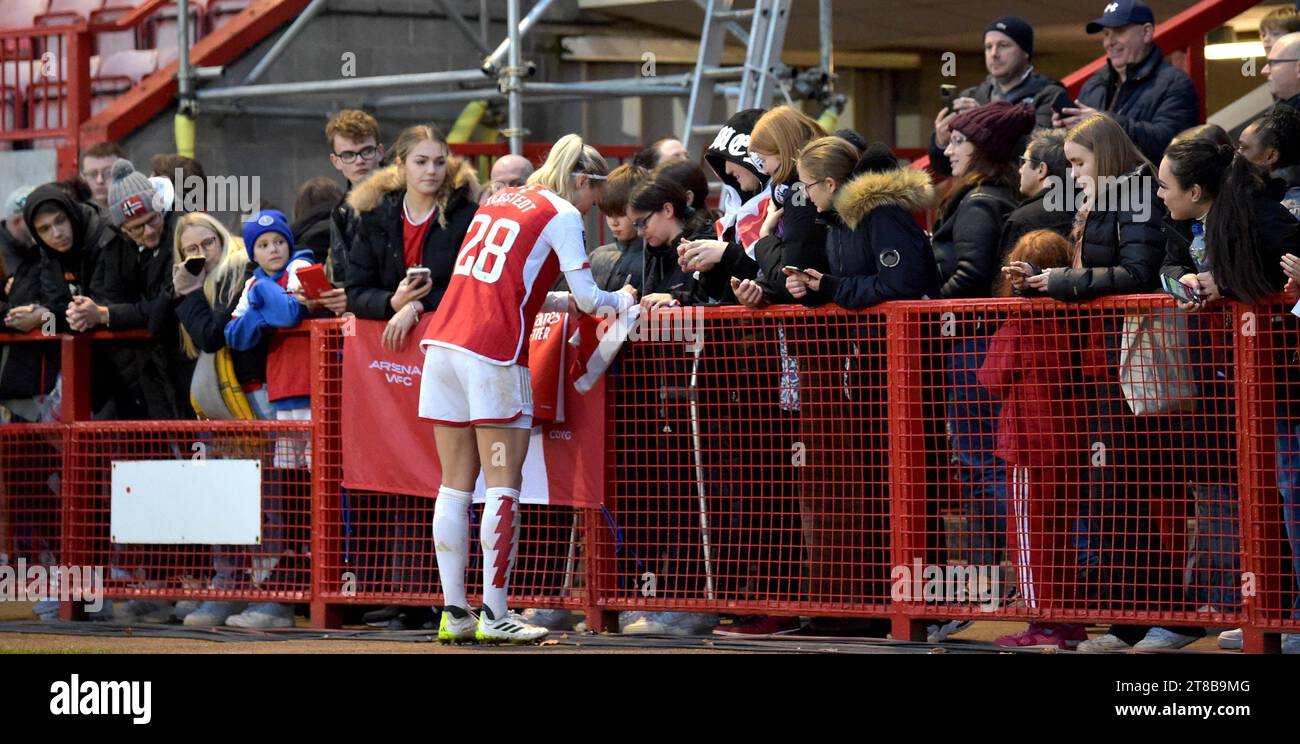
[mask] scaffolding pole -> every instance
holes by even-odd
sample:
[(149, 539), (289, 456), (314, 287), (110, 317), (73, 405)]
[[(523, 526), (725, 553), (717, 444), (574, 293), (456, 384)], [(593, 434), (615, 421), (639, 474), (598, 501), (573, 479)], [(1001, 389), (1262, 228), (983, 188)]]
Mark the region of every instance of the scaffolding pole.
[(225, 87), (199, 91), (196, 95), (199, 100), (222, 100), (298, 94), (327, 93), (362, 90), (482, 81), (481, 70), (454, 70), (441, 72), (350, 78), (304, 82)]
[(312, 19), (316, 17), (325, 7), (327, 0), (312, 0), (309, 4), (278, 39), (248, 74), (243, 81), (242, 85), (250, 85), (256, 82), (282, 54)]
[(449, 0), (435, 0), (440, 6), (445, 14), (457, 27), (466, 39), (476, 47), (480, 53), (486, 55), (490, 54), (487, 44), (460, 14), (451, 5)]
[(496, 68), (500, 65), (501, 58), (507, 55), (510, 49), (518, 50), (518, 39), (527, 34), (551, 5), (554, 0), (538, 0), (537, 4), (532, 8), (522, 22), (519, 21), (519, 9), (518, 0), (508, 0), (508, 35), (485, 60), (482, 69), (483, 74), (493, 76)]
[[(508, 54), (507, 68), (502, 71), (501, 80), (502, 90), (508, 95), (508, 127), (504, 133), (508, 136), (511, 154), (521, 155), (524, 131), (522, 121), (521, 72), (521, 59), (520, 50), (522, 30), (519, 21), (519, 0), (507, 0)], [(550, 0), (539, 0), (528, 17), (533, 17), (540, 7), (543, 11)], [(492, 66), (492, 58), (488, 57), (487, 65)]]

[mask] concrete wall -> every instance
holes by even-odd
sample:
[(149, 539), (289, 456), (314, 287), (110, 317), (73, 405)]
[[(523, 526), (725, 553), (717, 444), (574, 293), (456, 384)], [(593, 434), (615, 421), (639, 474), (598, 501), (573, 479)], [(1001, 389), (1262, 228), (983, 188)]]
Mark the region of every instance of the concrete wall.
[(44, 150), (0, 151), (0, 204), (4, 201), (12, 191), (20, 186), (34, 186), (54, 180), (56, 173), (56, 158), (54, 149)]

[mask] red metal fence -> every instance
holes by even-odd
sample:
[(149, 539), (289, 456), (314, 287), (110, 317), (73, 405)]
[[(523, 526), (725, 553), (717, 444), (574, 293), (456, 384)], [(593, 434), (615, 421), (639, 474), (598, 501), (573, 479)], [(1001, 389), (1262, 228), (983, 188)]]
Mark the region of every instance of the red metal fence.
[[(929, 620), (956, 618), (1244, 628), (1247, 650), (1261, 650), (1280, 633), (1300, 631), (1295, 611), (1300, 491), (1300, 323), (1281, 301), (1250, 307), (1228, 302), (1194, 315), (1174, 311), (1164, 296), (1133, 296), (1072, 305), (1019, 299), (892, 303), (859, 313), (832, 308), (709, 308), (675, 317), (696, 326), (631, 342), (609, 375), (606, 504), (603, 509), (528, 508), (513, 589), (513, 605), (582, 609), (592, 629), (606, 628), (619, 609), (888, 619), (897, 638), (917, 638)], [(120, 569), (107, 582), (107, 596), (252, 599), (310, 602), (315, 626), (337, 626), (345, 605), (436, 604), (441, 600), (431, 539), (431, 499), (342, 489), (341, 354), (347, 320), (312, 323), (313, 422), (92, 422), (0, 427), (1, 553)], [(197, 442), (210, 457), (263, 457), (266, 531), (276, 530), (281, 571), (271, 586), (249, 580), (218, 591), (212, 546), (119, 546), (108, 536), (108, 476), (113, 460), (191, 458)], [(273, 468), (274, 441), (311, 436), (312, 470)], [(65, 339), (65, 389), (76, 392), (88, 369), (87, 339)], [(249, 550), (234, 559), (245, 568), (266, 553)]]

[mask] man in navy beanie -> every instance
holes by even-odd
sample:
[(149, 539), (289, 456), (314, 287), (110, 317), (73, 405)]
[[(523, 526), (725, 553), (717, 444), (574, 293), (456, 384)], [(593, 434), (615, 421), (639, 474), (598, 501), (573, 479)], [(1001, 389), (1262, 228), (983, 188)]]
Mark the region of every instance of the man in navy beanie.
[(963, 90), (950, 106), (942, 109), (935, 119), (935, 129), (929, 145), (931, 169), (943, 176), (951, 175), (951, 166), (943, 151), (949, 143), (952, 119), (960, 112), (995, 101), (1004, 100), (1017, 104), (1026, 103), (1034, 107), (1038, 127), (1051, 127), (1053, 111), (1052, 105), (1058, 96), (1065, 95), (1065, 90), (1057, 80), (1035, 72), (1031, 63), (1034, 50), (1034, 30), (1028, 22), (1016, 16), (1004, 16), (989, 22), (984, 35), (985, 66), (990, 75), (978, 85)]
[(1086, 31), (1090, 34), (1101, 33), (1107, 64), (1087, 80), (1080, 90), (1077, 107), (1065, 108), (1055, 121), (1057, 127), (1068, 127), (1097, 112), (1106, 112), (1116, 120), (1148, 159), (1158, 164), (1166, 148), (1176, 134), (1198, 123), (1200, 118), (1198, 93), (1187, 74), (1165, 61), (1160, 50), (1154, 43), (1154, 14), (1142, 0), (1108, 0), (1101, 17), (1087, 24)]

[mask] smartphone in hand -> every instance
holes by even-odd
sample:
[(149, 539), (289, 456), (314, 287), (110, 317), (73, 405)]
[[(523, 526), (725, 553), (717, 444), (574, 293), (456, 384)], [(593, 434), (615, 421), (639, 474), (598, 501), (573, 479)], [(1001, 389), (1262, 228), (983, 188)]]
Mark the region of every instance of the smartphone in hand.
[[(1026, 277), (1035, 276), (1043, 272), (1041, 269), (1035, 265), (1029, 262), (1014, 262), (1005, 267), (1007, 271), (1019, 274)], [(1023, 263), (1024, 266), (1018, 265)]]
[(431, 269), (421, 266), (407, 268), (406, 277), (413, 283), (424, 281), (431, 281)]
[(1053, 111), (1063, 118), (1067, 117), (1063, 110), (1066, 108), (1077, 109), (1080, 105), (1075, 101), (1066, 93), (1061, 93), (1052, 102), (1051, 107)]
[(1170, 295), (1180, 302), (1195, 304), (1199, 304), (1203, 302), (1203, 298), (1198, 291), (1187, 285), (1164, 274), (1160, 274), (1160, 278), (1163, 289)]
[(955, 84), (940, 84), (940, 95), (943, 106), (951, 111), (953, 102), (956, 96), (957, 89)]
[(782, 268), (784, 273), (789, 276), (797, 276), (802, 279), (808, 281), (813, 281), (813, 277), (811, 276), (805, 271), (796, 267), (787, 265)]

